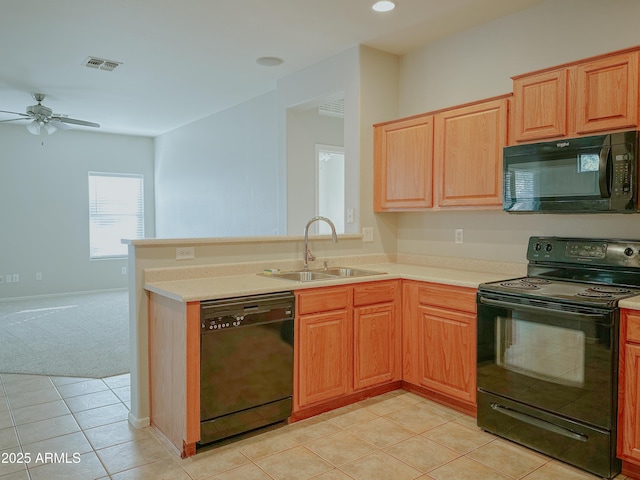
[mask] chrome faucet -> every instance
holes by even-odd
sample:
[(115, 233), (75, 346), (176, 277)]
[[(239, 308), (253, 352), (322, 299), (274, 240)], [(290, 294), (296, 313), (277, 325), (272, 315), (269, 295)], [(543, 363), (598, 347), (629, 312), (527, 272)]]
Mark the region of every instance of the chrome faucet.
[(308, 233), (310, 225), (313, 223), (320, 220), (325, 222), (331, 227), (333, 243), (337, 243), (338, 240), (334, 224), (331, 220), (323, 216), (315, 216), (309, 220), (305, 227), (304, 232), (304, 247), (303, 264), (303, 268), (305, 271), (308, 270), (308, 262), (315, 260), (315, 256), (309, 251), (308, 246)]

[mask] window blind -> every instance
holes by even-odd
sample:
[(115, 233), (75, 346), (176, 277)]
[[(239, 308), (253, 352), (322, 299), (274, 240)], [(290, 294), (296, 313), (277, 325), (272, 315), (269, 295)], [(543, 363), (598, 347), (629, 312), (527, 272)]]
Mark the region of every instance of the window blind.
[(96, 259), (128, 256), (128, 247), (120, 241), (123, 239), (144, 238), (144, 199), (143, 176), (135, 174), (124, 174), (89, 172), (89, 199), (90, 259)]

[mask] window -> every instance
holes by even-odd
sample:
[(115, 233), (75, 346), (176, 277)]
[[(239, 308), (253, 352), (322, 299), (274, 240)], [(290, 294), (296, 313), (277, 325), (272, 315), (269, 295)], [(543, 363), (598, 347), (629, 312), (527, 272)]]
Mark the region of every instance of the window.
[(144, 237), (144, 215), (143, 208), (144, 200), (142, 175), (130, 174), (118, 174), (89, 172), (89, 218), (90, 240), (90, 258), (95, 259), (119, 257), (127, 257), (128, 247), (120, 241), (124, 238), (131, 239)]

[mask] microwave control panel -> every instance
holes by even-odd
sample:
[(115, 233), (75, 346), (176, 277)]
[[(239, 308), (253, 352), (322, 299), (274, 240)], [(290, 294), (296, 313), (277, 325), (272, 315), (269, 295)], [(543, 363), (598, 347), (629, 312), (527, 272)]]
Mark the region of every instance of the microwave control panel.
[(614, 155), (613, 170), (613, 188), (612, 195), (619, 195), (621, 194), (625, 196), (631, 191), (631, 160), (629, 152), (622, 154)]

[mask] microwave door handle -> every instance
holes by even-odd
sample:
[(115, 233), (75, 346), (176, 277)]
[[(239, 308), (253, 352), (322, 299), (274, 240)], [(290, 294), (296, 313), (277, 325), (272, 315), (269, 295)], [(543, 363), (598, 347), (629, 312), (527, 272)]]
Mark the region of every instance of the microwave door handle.
[(601, 150), (599, 156), (599, 186), (601, 198), (610, 198), (610, 191), (609, 164), (611, 156), (611, 145), (605, 145)]

